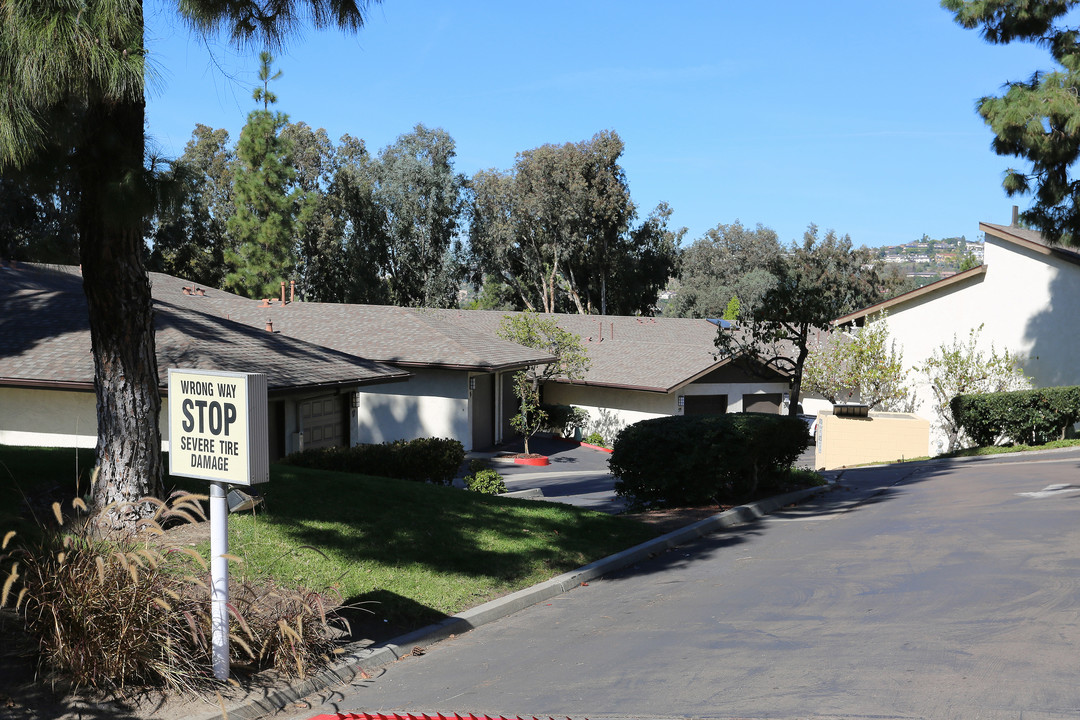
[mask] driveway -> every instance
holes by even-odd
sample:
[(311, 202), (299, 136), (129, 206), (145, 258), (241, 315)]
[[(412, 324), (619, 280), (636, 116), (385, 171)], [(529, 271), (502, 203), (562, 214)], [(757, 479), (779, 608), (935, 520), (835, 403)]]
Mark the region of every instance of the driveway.
[[(543, 467), (518, 465), (509, 460), (495, 462), (495, 468), (503, 477), (509, 491), (540, 489), (545, 499), (609, 513), (619, 513), (626, 507), (626, 503), (614, 494), (614, 479), (608, 468), (610, 453), (590, 447), (558, 439), (537, 437), (530, 440), (530, 451), (548, 456), (551, 464)], [(500, 450), (506, 453), (523, 452), (523, 447), (519, 441)]]
[(290, 719), (337, 712), (485, 713), (494, 716), (679, 718), (1075, 718), (1080, 712), (1080, 683), (1075, 682), (1080, 624), (1080, 451), (970, 462), (912, 464), (845, 471), (834, 491), (816, 501), (701, 540), (429, 648), (420, 657), (407, 657), (374, 675), (314, 698), (313, 707), (279, 715)]

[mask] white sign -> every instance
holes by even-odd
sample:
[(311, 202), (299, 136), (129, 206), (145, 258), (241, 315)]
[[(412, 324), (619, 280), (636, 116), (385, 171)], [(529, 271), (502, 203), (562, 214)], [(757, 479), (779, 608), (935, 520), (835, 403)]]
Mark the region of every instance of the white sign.
[(169, 430), (169, 470), (171, 474), (239, 485), (250, 485), (267, 481), (269, 473), (266, 375), (261, 374), (168, 369)]

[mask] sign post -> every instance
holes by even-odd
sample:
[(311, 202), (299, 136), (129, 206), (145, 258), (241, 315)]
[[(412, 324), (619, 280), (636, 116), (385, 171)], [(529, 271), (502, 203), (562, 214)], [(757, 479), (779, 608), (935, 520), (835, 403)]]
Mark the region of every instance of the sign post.
[(228, 526), (227, 483), (247, 486), (267, 481), (269, 473), (266, 376), (262, 374), (170, 369), (168, 373), (169, 424), (169, 470), (172, 475), (210, 480), (211, 568), (211, 609), (214, 676), (221, 681), (229, 677), (228, 591)]

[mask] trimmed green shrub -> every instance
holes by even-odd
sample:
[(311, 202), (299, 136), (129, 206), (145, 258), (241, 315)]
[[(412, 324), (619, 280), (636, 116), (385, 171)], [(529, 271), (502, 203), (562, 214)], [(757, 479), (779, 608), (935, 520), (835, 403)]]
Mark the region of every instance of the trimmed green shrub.
[(1080, 386), (1071, 386), (995, 393), (961, 395), (952, 399), (950, 405), (956, 422), (978, 446), (988, 446), (1005, 442), (1033, 445), (1042, 445), (1052, 440), (1063, 439), (1066, 433), (1080, 418)]
[(335, 471), (358, 473), (446, 485), (450, 485), (465, 459), (465, 450), (458, 440), (439, 438), (422, 438), (408, 441), (401, 440), (379, 444), (359, 445), (347, 448), (338, 447), (306, 450), (287, 456), (282, 462), (302, 467)]
[(583, 440), (584, 443), (601, 447), (607, 447), (607, 446), (603, 437), (598, 431), (591, 431)]
[(496, 471), (492, 469), (482, 469), (472, 474), (468, 475), (464, 478), (466, 489), (485, 494), (498, 494), (505, 493), (507, 489), (504, 481), (501, 475)]
[(783, 481), (787, 471), (806, 447), (806, 426), (802, 419), (770, 414), (740, 413), (706, 416), (672, 416), (645, 420), (624, 428), (615, 442), (609, 465), (617, 480), (614, 487), (618, 496), (628, 498), (635, 507), (663, 507), (720, 504), (744, 500), (759, 491), (775, 488)]

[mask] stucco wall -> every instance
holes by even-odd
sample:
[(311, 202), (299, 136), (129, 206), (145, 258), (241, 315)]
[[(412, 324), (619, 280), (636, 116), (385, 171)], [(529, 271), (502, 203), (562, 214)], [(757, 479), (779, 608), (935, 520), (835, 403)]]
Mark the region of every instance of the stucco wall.
[(96, 444), (96, 400), (93, 392), (81, 392), (16, 388), (0, 388), (0, 444), (39, 447), (70, 447), (93, 448)]
[(551, 383), (544, 387), (544, 399), (545, 403), (572, 405), (589, 411), (590, 421), (584, 432), (598, 432), (607, 442), (611, 443), (622, 428), (645, 419), (681, 414), (681, 409), (678, 405), (678, 395), (710, 395), (723, 394), (728, 396), (728, 412), (741, 412), (744, 394), (783, 393), (788, 391), (788, 383), (762, 383), (757, 384), (741, 383), (692, 383), (669, 393), (649, 392), (614, 388)]
[[(918, 414), (934, 422), (933, 401), (929, 386), (916, 370), (941, 344), (950, 344), (955, 336), (964, 342), (970, 330), (981, 325), (980, 347), (987, 352), (992, 344), (999, 351), (1006, 349), (1019, 358), (1020, 364), (1036, 385), (1042, 387), (1080, 384), (1080, 334), (1075, 331), (1075, 313), (1080, 304), (1080, 266), (1015, 245), (988, 234), (985, 243), (986, 274), (890, 308), (888, 319), (890, 334), (900, 345), (919, 400)], [(943, 436), (936, 431), (932, 436), (930, 450), (933, 455), (945, 449)]]
[(892, 462), (924, 455), (929, 436), (930, 424), (926, 419), (912, 414), (894, 413), (872, 413), (866, 418), (839, 417), (826, 410), (821, 413), (816, 438), (815, 467), (819, 469), (830, 469), (877, 462)]
[(409, 369), (414, 375), (406, 382), (375, 386), (360, 393), (360, 407), (356, 408), (353, 439), (358, 443), (375, 443), (424, 437), (439, 437), (459, 440), (468, 451), (472, 444), (469, 429), (469, 402), (468, 373), (464, 371)]
[(645, 419), (675, 414), (677, 410), (676, 395), (613, 388), (550, 383), (544, 387), (544, 403), (571, 405), (585, 409), (591, 417), (584, 433), (598, 432), (609, 444), (624, 427)]
[[(0, 444), (35, 447), (67, 447), (94, 448), (96, 444), (96, 397), (94, 392), (21, 388), (0, 388)], [(163, 440), (163, 451), (168, 449), (167, 437), (168, 427), (167, 401), (163, 399), (159, 425)]]

